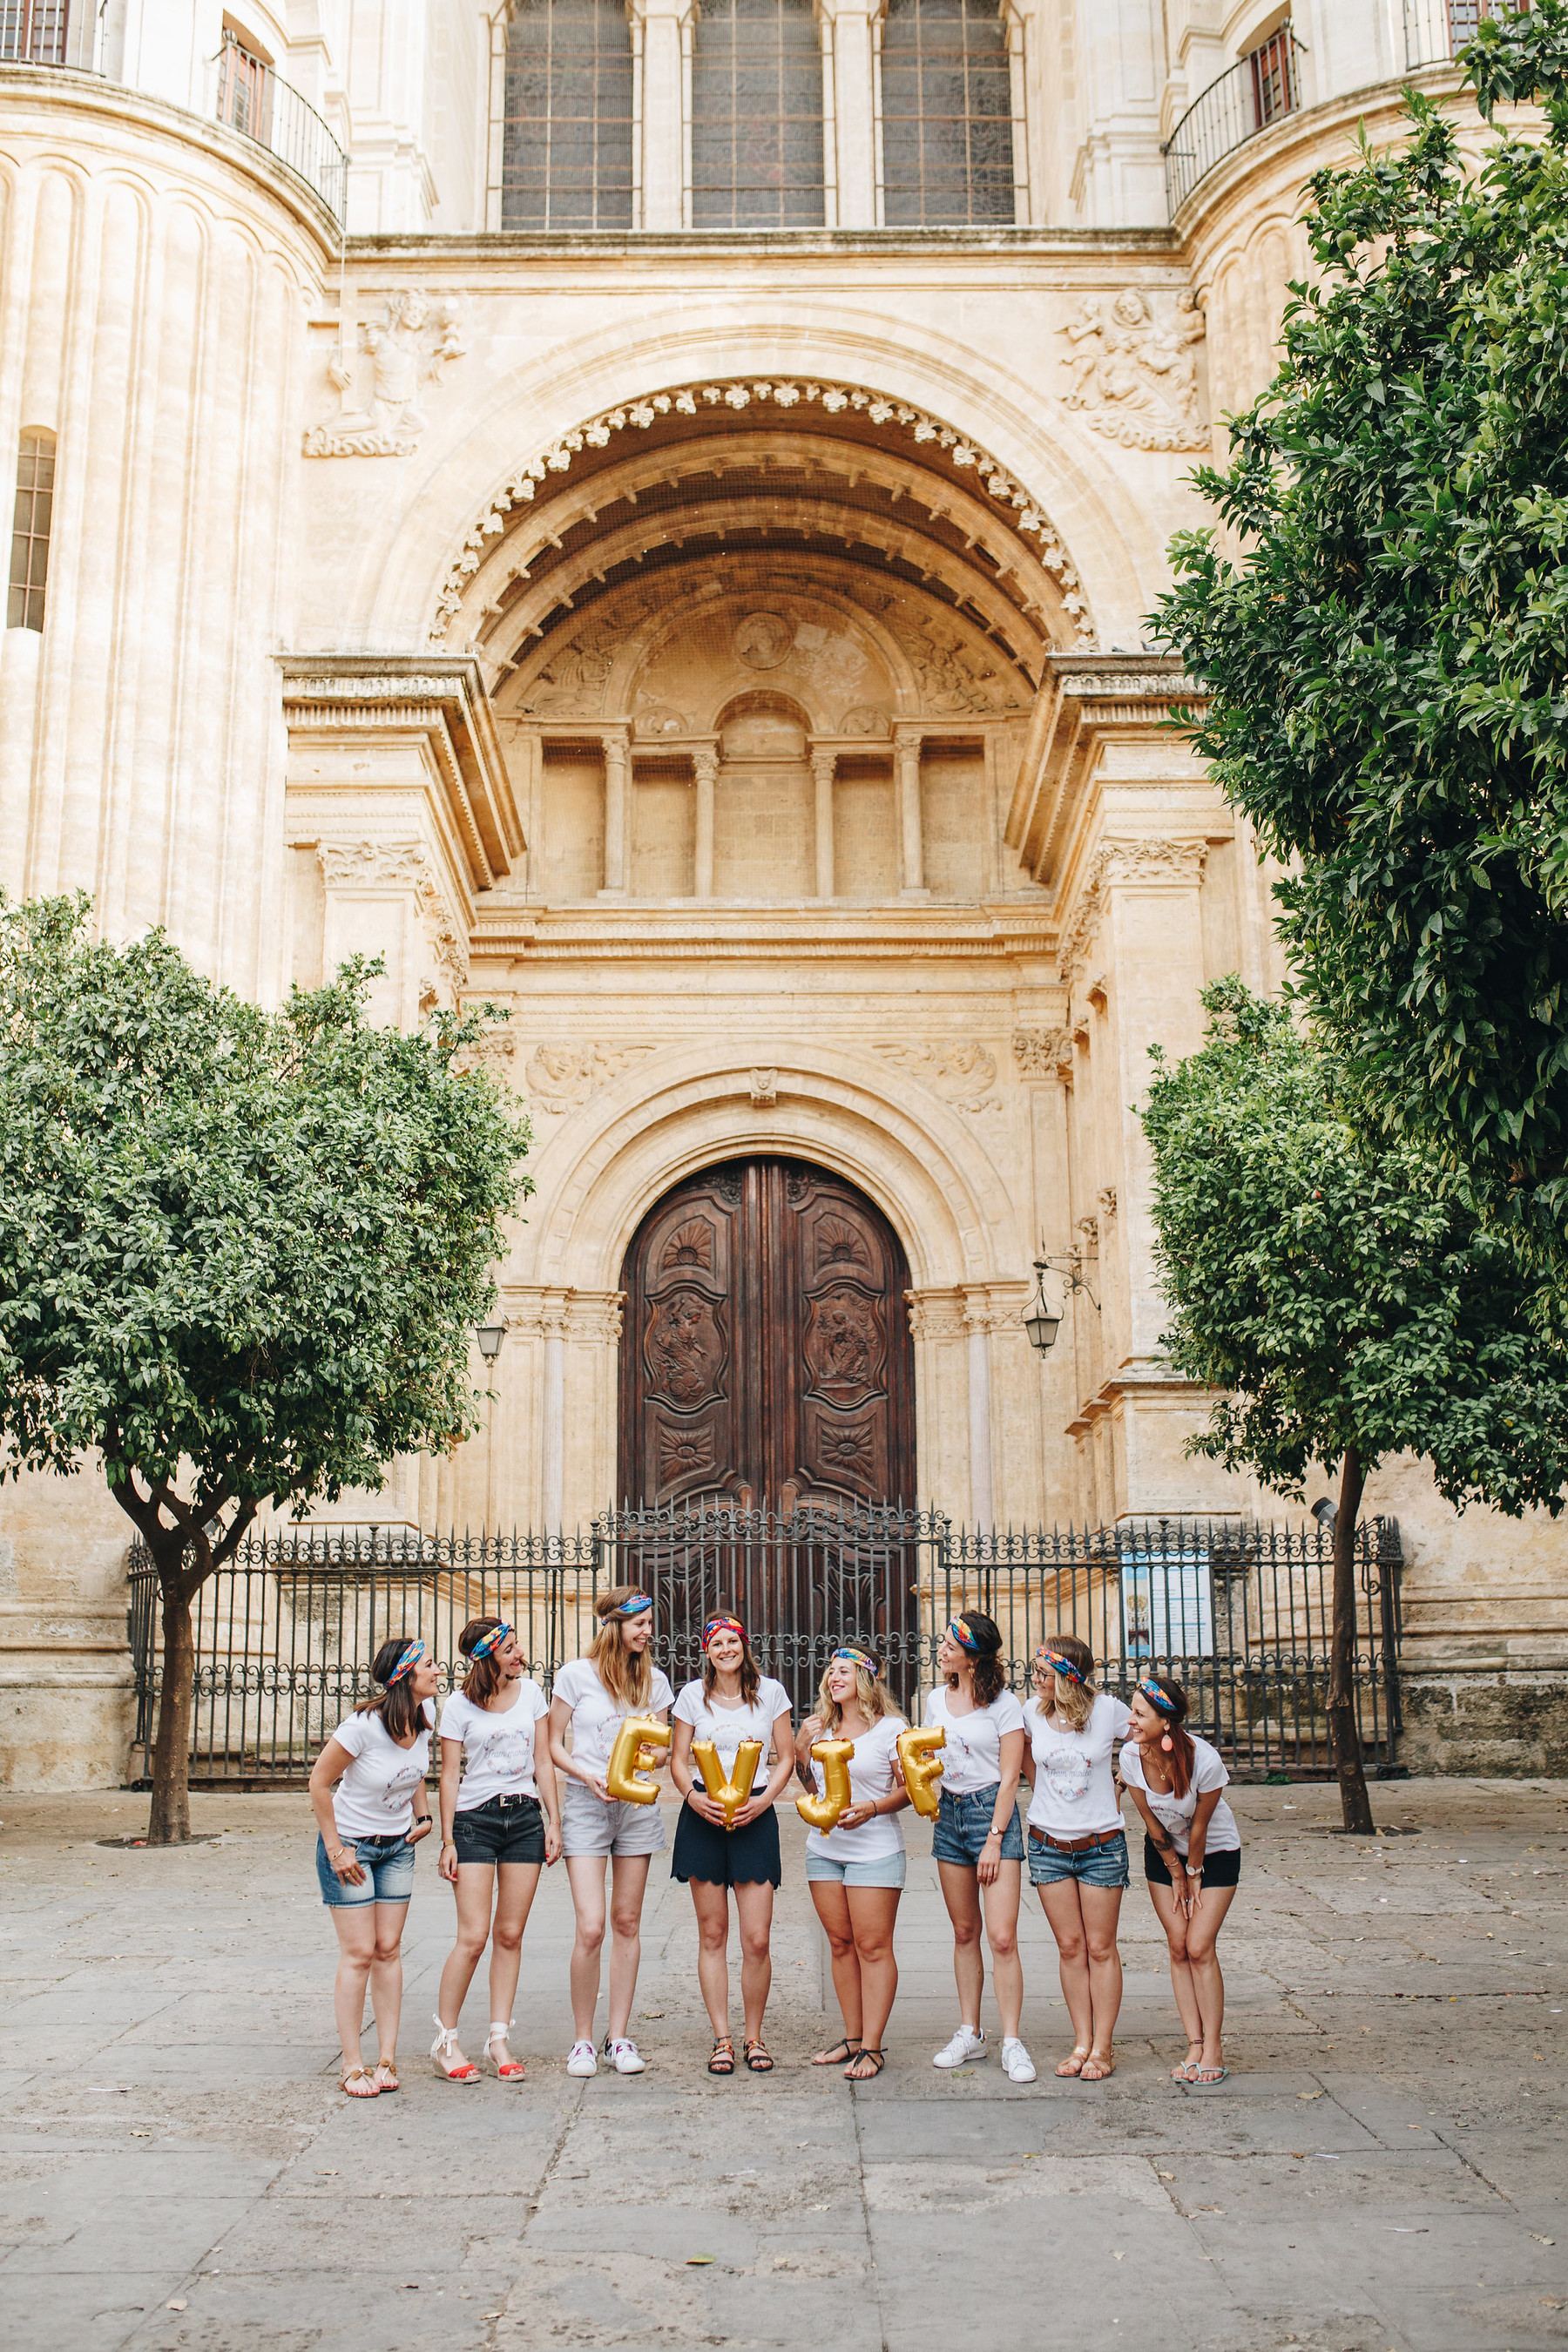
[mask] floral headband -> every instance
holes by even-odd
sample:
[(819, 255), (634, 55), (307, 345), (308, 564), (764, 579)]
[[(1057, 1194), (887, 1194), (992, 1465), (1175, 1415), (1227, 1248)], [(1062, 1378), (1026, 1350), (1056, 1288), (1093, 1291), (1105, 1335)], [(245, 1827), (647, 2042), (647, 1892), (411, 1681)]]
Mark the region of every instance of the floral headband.
[(1160, 1712), (1173, 1717), (1177, 1712), (1175, 1704), (1161, 1687), (1158, 1683), (1150, 1678), (1142, 1678), (1137, 1685), (1138, 1691)]
[(633, 1595), (609, 1613), (613, 1619), (630, 1619), (651, 1609), (653, 1604), (650, 1596), (639, 1592)]
[(514, 1628), (505, 1622), (499, 1623), (476, 1643), (468, 1654), (472, 1660), (477, 1661), (491, 1654), (511, 1633)]
[(1053, 1671), (1081, 1687), (1087, 1679), (1085, 1673), (1067, 1659), (1052, 1653), (1043, 1645), (1037, 1652), (1037, 1660), (1044, 1659)]
[(879, 1671), (879, 1664), (875, 1654), (858, 1645), (847, 1644), (837, 1649), (833, 1654), (834, 1661), (848, 1661), (875, 1678)]
[(700, 1637), (700, 1646), (704, 1653), (708, 1651), (714, 1637), (724, 1631), (731, 1632), (739, 1637), (743, 1645), (749, 1643), (745, 1627), (733, 1616), (721, 1614), (710, 1619), (703, 1627)]
[(389, 1689), (424, 1658), (426, 1652), (426, 1645), (422, 1640), (414, 1640), (405, 1649), (395, 1666), (386, 1678), (385, 1687)]
[(979, 1645), (964, 1620), (959, 1618), (950, 1622), (947, 1629), (948, 1634), (968, 1653), (978, 1654)]

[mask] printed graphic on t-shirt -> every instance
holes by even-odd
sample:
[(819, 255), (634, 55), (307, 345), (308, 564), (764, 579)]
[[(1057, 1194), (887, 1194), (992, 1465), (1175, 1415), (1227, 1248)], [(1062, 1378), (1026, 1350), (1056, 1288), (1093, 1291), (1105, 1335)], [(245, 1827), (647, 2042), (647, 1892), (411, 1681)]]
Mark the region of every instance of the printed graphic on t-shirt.
[(1040, 1759), (1040, 1766), (1051, 1792), (1064, 1802), (1075, 1802), (1085, 1797), (1089, 1790), (1091, 1778), (1090, 1758), (1081, 1748), (1065, 1742), (1047, 1747)]
[(381, 1801), (385, 1810), (395, 1812), (401, 1811), (425, 1776), (416, 1765), (399, 1769), (385, 1785)]
[(504, 1728), (469, 1739), (466, 1750), (468, 1772), (475, 1774), (494, 1770), (499, 1776), (520, 1777), (529, 1772), (532, 1759), (532, 1740), (512, 1729)]

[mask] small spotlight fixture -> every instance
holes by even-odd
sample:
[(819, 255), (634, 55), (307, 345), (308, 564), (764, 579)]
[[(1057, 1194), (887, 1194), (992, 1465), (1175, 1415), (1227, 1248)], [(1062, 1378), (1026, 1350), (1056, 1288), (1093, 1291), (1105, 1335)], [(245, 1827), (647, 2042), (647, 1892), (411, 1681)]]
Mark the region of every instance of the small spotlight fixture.
[(1337, 1506), (1327, 1497), (1321, 1497), (1310, 1506), (1311, 1516), (1318, 1521), (1325, 1532), (1332, 1533), (1337, 1520)]

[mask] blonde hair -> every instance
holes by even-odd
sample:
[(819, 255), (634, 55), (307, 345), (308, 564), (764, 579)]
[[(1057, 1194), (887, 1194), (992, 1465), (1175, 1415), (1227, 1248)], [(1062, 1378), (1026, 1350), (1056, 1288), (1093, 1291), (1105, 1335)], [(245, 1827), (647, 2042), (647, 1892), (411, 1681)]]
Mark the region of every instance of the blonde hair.
[(1079, 1669), (1084, 1680), (1079, 1685), (1067, 1676), (1053, 1675), (1056, 1696), (1054, 1710), (1071, 1729), (1082, 1730), (1089, 1722), (1097, 1693), (1092, 1679), (1094, 1663), (1092, 1654), (1086, 1643), (1074, 1635), (1059, 1633), (1046, 1639), (1041, 1645), (1048, 1654), (1054, 1651)]
[(606, 1693), (620, 1705), (635, 1712), (646, 1711), (651, 1699), (652, 1672), (648, 1649), (636, 1654), (627, 1649), (621, 1635), (624, 1621), (618, 1614), (628, 1601), (640, 1595), (640, 1588), (626, 1583), (611, 1588), (595, 1601), (595, 1608), (601, 1625), (587, 1654)]
[[(902, 1710), (887, 1685), (862, 1667), (856, 1666), (856, 1685), (858, 1702), (868, 1721), (874, 1723), (890, 1715), (902, 1717)], [(816, 1712), (826, 1738), (837, 1738), (842, 1718), (842, 1708), (830, 1694), (827, 1676), (831, 1670), (831, 1661), (818, 1687)]]

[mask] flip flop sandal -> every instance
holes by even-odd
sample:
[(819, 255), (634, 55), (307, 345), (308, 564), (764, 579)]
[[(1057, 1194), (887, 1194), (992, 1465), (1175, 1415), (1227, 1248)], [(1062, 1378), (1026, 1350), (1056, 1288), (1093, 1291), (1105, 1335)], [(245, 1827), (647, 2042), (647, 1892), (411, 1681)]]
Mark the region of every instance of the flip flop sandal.
[(1197, 2087), (1213, 2087), (1228, 2078), (1229, 2069), (1224, 2065), (1217, 2068), (1198, 2068), (1191, 2079)]
[(1080, 2075), (1084, 2064), (1092, 2053), (1089, 2049), (1080, 2050), (1075, 2046), (1068, 2058), (1058, 2063), (1055, 2070), (1057, 2077), (1075, 2079)]
[[(1116, 2063), (1113, 2056), (1109, 2057), (1091, 2051), (1084, 2063), (1084, 2069), (1080, 2069), (1079, 2080), (1093, 2083), (1108, 2080), (1116, 2071)], [(1098, 2070), (1093, 2075), (1085, 2071), (1092, 2063)]]
[[(886, 2054), (883, 2050), (862, 2047), (850, 2066), (845, 2069), (845, 2079), (854, 2082), (868, 2082), (877, 2079), (885, 2067)], [(853, 2070), (864, 2060), (871, 2060), (874, 2064), (874, 2073), (869, 2076), (859, 2075)]]
[(342, 2073), (339, 2087), (351, 2098), (369, 2098), (380, 2095), (379, 2087), (374, 2081), (370, 2072), (363, 2064)]
[(716, 2039), (706, 2071), (711, 2075), (727, 2077), (733, 2074), (735, 2063), (733, 2041), (726, 2037)]
[(817, 2066), (839, 2064), (853, 2061), (859, 2052), (860, 2044), (851, 2044), (847, 2036), (841, 2036), (839, 2042), (830, 2049), (814, 2055), (809, 2063)]
[(745, 2065), (754, 2074), (764, 2074), (774, 2070), (774, 2063), (760, 2037), (745, 2041), (742, 2046)]
[[(378, 2081), (378, 2092), (388, 2095), (399, 2092), (401, 2087), (395, 2060), (379, 2060), (374, 2072)], [(391, 2080), (384, 2082), (378, 2079), (384, 2074), (390, 2074)]]

